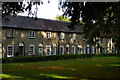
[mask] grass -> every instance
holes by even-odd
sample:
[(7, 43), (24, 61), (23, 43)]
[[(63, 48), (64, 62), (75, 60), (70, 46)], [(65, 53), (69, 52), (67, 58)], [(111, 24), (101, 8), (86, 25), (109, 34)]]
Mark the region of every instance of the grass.
[(94, 58), (76, 59), (65, 60), (49, 61), (38, 62), (22, 63), (8, 63), (2, 64), (2, 68), (3, 75), (2, 73), (3, 80), (6, 79), (17, 80), (15, 79), (32, 80), (109, 80), (107, 79), (112, 80), (120, 79), (118, 73), (119, 75), (120, 67), (120, 59), (117, 57), (92, 57)]

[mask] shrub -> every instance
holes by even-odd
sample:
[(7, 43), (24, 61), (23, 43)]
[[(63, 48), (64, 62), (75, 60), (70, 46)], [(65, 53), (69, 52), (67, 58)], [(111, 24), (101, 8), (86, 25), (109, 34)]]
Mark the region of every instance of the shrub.
[(118, 54), (110, 53), (100, 53), (102, 54), (98, 53), (100, 54), (71, 54), (59, 55), (45, 56), (31, 56), (17, 57), (4, 58), (2, 59), (2, 63), (13, 63), (26, 62), (34, 62), (43, 61), (47, 61), (60, 60), (72, 59), (77, 58), (89, 58), (96, 57), (109, 56), (118, 56)]

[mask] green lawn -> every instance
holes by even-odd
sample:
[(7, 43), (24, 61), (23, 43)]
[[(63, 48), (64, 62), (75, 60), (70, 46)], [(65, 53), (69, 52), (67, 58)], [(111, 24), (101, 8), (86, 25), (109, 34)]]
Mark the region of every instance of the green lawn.
[(93, 58), (87, 58), (66, 60), (48, 61), (39, 62), (21, 63), (6, 63), (2, 65), (3, 69), (2, 68), (3, 72), (2, 77), (5, 78), (9, 79), (14, 80), (22, 78), (22, 80), (72, 80), (70, 79), (75, 80), (75, 79), (78, 80), (115, 80), (119, 77), (120, 65), (120, 59), (117, 57), (95, 57)]

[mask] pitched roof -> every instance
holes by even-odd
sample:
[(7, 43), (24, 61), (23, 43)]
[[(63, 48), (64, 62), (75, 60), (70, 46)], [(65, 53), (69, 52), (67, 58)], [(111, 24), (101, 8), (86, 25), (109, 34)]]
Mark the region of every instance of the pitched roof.
[(11, 28), (15, 28), (26, 29), (41, 30), (55, 31), (66, 32), (71, 32), (82, 33), (82, 28), (79, 26), (75, 26), (75, 31), (71, 30), (67, 27), (70, 23), (70, 22), (59, 21), (55, 20), (42, 19), (40, 18), (37, 20), (34, 19), (34, 18), (19, 16), (14, 17), (12, 16), (7, 17), (11, 20), (10, 21), (4, 22), (2, 24), (3, 29), (4, 27)]

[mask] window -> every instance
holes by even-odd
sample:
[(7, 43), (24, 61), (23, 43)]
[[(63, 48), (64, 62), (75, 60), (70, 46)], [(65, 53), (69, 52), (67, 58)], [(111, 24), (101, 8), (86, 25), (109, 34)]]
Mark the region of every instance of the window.
[(12, 45), (8, 45), (7, 48), (7, 57), (14, 57), (14, 46)]
[(72, 53), (75, 54), (75, 46), (72, 46)]
[(63, 55), (64, 53), (64, 47), (62, 46), (60, 46), (60, 54)]
[(51, 38), (51, 32), (48, 32), (46, 33), (47, 37), (46, 35), (47, 39), (49, 39)]
[(15, 30), (11, 29), (8, 29), (7, 32), (7, 37), (15, 37)]
[(31, 31), (29, 37), (31, 38), (35, 38), (35, 31)]
[(46, 47), (46, 54), (47, 56), (51, 55), (51, 46), (49, 45), (47, 46)]
[(72, 39), (75, 40), (76, 39), (76, 35), (75, 32), (72, 36)]
[(31, 55), (35, 54), (35, 46), (34, 45), (30, 45), (29, 48), (29, 55)]
[(60, 39), (64, 39), (65, 38), (65, 34), (63, 33), (60, 34)]

